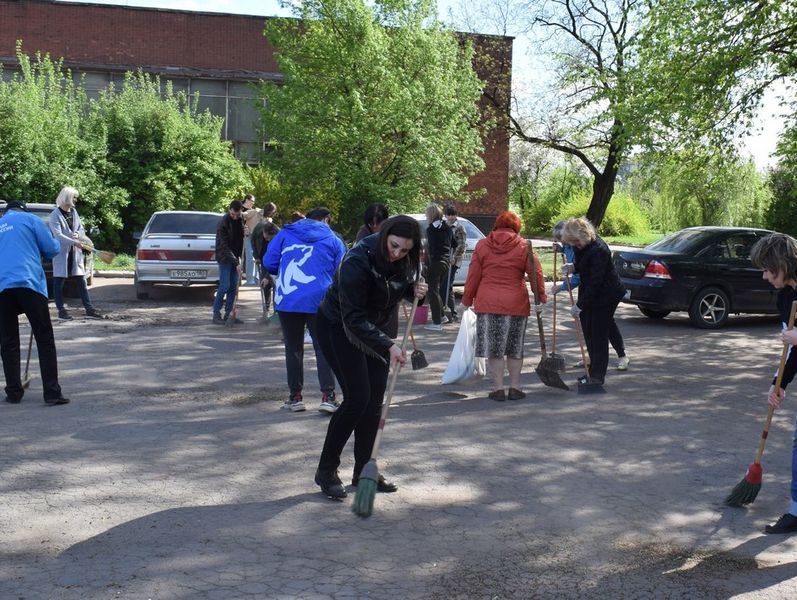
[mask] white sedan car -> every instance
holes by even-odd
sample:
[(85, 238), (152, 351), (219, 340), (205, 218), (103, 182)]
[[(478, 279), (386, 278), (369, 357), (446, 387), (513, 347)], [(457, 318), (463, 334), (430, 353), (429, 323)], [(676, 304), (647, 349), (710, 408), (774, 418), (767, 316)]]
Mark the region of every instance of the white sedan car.
[(217, 285), (219, 280), (218, 265), (215, 259), (215, 239), (217, 227), (222, 215), (218, 213), (191, 211), (160, 211), (153, 214), (140, 237), (137, 247), (135, 262), (135, 288), (137, 299), (142, 300), (148, 299), (153, 284), (177, 284), (185, 286), (199, 284)]
[[(464, 286), (468, 271), (472, 254), (478, 241), (486, 237), (472, 222), (458, 215), (457, 220), (465, 229), (467, 246), (462, 264), (456, 274), (454, 282), (454, 286)], [(411, 214), (410, 216), (414, 218), (418, 221), (421, 228), (422, 238), (425, 240), (426, 229), (428, 225), (424, 214)]]

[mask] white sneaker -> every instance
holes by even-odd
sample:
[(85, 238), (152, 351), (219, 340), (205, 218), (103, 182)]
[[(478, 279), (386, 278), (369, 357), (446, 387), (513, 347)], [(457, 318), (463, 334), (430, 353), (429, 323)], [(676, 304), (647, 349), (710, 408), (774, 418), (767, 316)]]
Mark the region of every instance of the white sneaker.
[(324, 393), (322, 397), (322, 401), (319, 407), (319, 412), (330, 414), (334, 413), (339, 406), (336, 400), (335, 392), (330, 392), (328, 393)]
[(432, 331), (442, 331), (442, 328), (443, 330), (442, 324), (438, 324), (432, 323), (425, 326), (424, 329)]
[(625, 357), (620, 358), (618, 364), (616, 368), (620, 371), (624, 371), (628, 370), (629, 362), (630, 364), (630, 360), (627, 356)]

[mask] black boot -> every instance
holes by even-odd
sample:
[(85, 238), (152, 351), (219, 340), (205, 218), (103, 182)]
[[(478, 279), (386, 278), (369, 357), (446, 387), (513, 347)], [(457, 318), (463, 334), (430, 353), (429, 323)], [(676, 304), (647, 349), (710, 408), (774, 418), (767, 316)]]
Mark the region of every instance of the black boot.
[[(379, 473), (377, 484), (377, 492), (384, 493), (392, 493), (398, 491), (398, 486), (392, 482), (386, 481), (383, 475)], [(352, 479), (352, 485), (357, 486), (359, 481), (359, 477), (361, 469), (355, 468)]]
[(347, 493), (338, 475), (337, 471), (328, 471), (322, 472), (320, 469), (316, 471), (314, 480), (316, 484), (320, 486), (323, 493), (331, 499), (342, 499), (347, 497)]

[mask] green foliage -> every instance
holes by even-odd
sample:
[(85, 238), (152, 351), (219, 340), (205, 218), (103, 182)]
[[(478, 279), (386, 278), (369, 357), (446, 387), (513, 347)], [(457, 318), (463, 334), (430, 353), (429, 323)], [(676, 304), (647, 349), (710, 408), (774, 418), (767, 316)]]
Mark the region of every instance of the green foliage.
[(766, 224), (769, 228), (795, 236), (797, 232), (797, 180), (797, 125), (793, 121), (783, 133), (776, 148), (776, 155), (780, 158), (777, 166), (769, 172), (768, 181), (768, 187), (772, 194), (772, 200), (766, 216)]
[(168, 209), (220, 210), (230, 199), (244, 190), (247, 181), (242, 167), (229, 151), (228, 144), (219, 140), (222, 120), (207, 113), (200, 114), (191, 108), (187, 96), (167, 91), (161, 95), (159, 79), (140, 74), (128, 74), (121, 91), (106, 90), (95, 103), (89, 101), (81, 83), (74, 83), (72, 74), (47, 56), (37, 55), (33, 61), (17, 46), (20, 72), (7, 81), (0, 81), (0, 198), (20, 198), (32, 202), (52, 203), (63, 185), (75, 187), (80, 192), (79, 211), (87, 227), (97, 226), (101, 232), (94, 241), (102, 248), (116, 250), (134, 247), (133, 231), (142, 229), (153, 211)]
[(111, 229), (119, 225), (118, 212), (127, 202), (127, 191), (108, 180), (114, 168), (106, 159), (106, 131), (103, 126), (86, 118), (87, 100), (82, 86), (74, 84), (70, 71), (63, 72), (61, 63), (39, 54), (33, 61), (17, 47), (20, 72), (9, 81), (0, 82), (0, 198), (25, 200), (29, 202), (53, 203), (60, 189), (68, 184), (80, 190), (79, 210), (86, 227), (95, 225), (103, 229)]
[(361, 0), (311, 0), (302, 3), (297, 15), (304, 21), (273, 19), (267, 23), (265, 34), (277, 50), (276, 58), (285, 79), (282, 85), (267, 84), (263, 89), (268, 101), (262, 122), (275, 151), (266, 157), (288, 187), (319, 190), (320, 197), (339, 199), (338, 213), (351, 231), (357, 227), (367, 204), (377, 201), (385, 203), (392, 212), (420, 210), (433, 198), (469, 197), (462, 191), (470, 175), (483, 168), (479, 105), (481, 84), (472, 67), (472, 49), (459, 44), (453, 33), (443, 30), (436, 20), (432, 3), (426, 0), (415, 2), (377, 0), (371, 5)]
[(159, 78), (140, 73), (127, 73), (121, 90), (109, 89), (103, 92), (88, 118), (107, 129), (107, 156), (114, 169), (111, 173), (111, 182), (128, 190), (132, 202), (125, 214), (121, 236), (123, 248), (135, 245), (131, 234), (142, 229), (153, 212), (161, 210), (199, 210), (222, 211), (233, 197), (241, 195), (246, 188), (247, 180), (242, 166), (231, 154), (228, 143), (219, 140), (223, 120), (208, 113), (198, 113), (184, 93), (174, 93), (169, 85), (162, 93)]
[[(650, 233), (650, 224), (647, 217), (635, 201), (629, 196), (621, 192), (616, 192), (599, 228), (601, 236), (642, 236)], [(591, 194), (582, 192), (575, 195), (565, 204), (561, 207), (560, 212), (555, 216), (556, 221), (585, 215), (591, 201)]]
[(135, 267), (135, 256), (133, 255), (121, 253), (116, 255), (111, 263), (107, 264), (99, 260), (95, 260), (95, 269), (99, 271), (113, 270), (114, 271), (133, 271)]
[(795, 75), (797, 64), (794, 58), (797, 47), (797, 4), (790, 0), (745, 2), (737, 0), (659, 0), (652, 3), (648, 22), (640, 38), (640, 56), (649, 74), (649, 85), (646, 99), (651, 126), (659, 133), (658, 142), (705, 141), (706, 136), (713, 137), (715, 142), (728, 142), (736, 132), (739, 125), (744, 125), (758, 107), (763, 92), (774, 80)]
[[(536, 198), (529, 202), (526, 209), (521, 211), (525, 234), (530, 235), (549, 235), (563, 208), (575, 198), (590, 193), (590, 183), (588, 177), (569, 167), (560, 167), (553, 170), (550, 175), (542, 180), (536, 194)], [(580, 215), (586, 214), (585, 209)]]
[(649, 214), (656, 228), (662, 231), (672, 231), (686, 227), (700, 225), (751, 226), (764, 226), (771, 195), (764, 181), (751, 161), (740, 160), (736, 155), (726, 155), (701, 148), (669, 154), (662, 153), (648, 156), (642, 177), (648, 181), (643, 186), (647, 188), (645, 202), (649, 208)]

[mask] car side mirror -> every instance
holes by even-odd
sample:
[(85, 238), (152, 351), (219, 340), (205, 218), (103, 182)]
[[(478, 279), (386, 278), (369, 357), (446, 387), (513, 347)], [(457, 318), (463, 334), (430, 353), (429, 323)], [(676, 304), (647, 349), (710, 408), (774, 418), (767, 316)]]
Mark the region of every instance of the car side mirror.
[(132, 236), (134, 240), (140, 240), (142, 236), (142, 232), (140, 231), (136, 231), (138, 232), (133, 232), (133, 234)]

